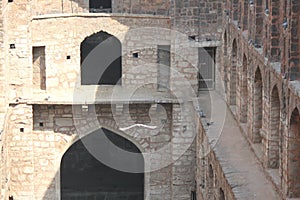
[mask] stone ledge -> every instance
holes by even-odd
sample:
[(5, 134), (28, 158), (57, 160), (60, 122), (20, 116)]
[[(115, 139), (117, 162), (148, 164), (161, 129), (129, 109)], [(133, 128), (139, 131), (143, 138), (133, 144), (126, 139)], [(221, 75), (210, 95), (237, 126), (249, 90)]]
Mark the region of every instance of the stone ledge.
[(71, 18), (75, 17), (92, 18), (102, 18), (100, 17), (107, 18), (119, 17), (130, 18), (136, 18), (155, 19), (170, 19), (170, 17), (168, 16), (159, 15), (141, 14), (135, 14), (117, 13), (108, 14), (106, 13), (71, 13), (66, 14), (64, 13), (60, 13), (58, 14), (49, 14), (33, 16), (32, 19), (33, 20), (40, 20), (58, 18)]

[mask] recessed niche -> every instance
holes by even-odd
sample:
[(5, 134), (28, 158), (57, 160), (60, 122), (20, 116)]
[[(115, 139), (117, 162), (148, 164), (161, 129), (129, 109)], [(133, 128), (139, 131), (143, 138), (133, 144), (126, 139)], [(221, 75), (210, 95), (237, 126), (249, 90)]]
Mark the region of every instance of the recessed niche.
[(138, 58), (139, 57), (139, 53), (137, 52), (136, 52), (132, 54), (133, 58)]

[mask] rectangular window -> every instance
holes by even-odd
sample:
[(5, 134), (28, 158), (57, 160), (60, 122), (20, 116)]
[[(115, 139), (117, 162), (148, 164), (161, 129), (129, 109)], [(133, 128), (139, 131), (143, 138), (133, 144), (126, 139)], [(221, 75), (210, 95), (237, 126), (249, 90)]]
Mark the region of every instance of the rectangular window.
[(158, 58), (158, 62), (157, 87), (158, 91), (167, 91), (169, 87), (170, 79), (170, 45), (159, 45), (158, 48), (158, 54), (157, 52)]
[(198, 86), (199, 90), (207, 90), (214, 89), (215, 83), (215, 58), (216, 48), (214, 47), (207, 47), (203, 48), (198, 48)]
[(89, 9), (90, 13), (111, 13), (112, 11), (112, 1), (110, 0), (89, 0)]
[(36, 89), (46, 90), (46, 73), (45, 54), (45, 46), (41, 46), (43, 47), (33, 47), (32, 53), (33, 57), (32, 59), (33, 69), (33, 87)]

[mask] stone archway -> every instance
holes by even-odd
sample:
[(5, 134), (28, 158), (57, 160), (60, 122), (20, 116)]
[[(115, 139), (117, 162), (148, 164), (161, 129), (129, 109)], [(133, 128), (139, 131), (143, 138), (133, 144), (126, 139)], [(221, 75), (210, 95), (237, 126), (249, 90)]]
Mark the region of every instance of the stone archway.
[[(61, 199), (67, 200), (70, 199), (108, 199), (112, 200), (117, 199), (133, 199), (140, 200), (144, 199), (144, 173), (132, 173), (120, 171), (104, 164), (95, 157), (98, 157), (90, 152), (100, 151), (105, 154), (106, 159), (115, 160), (126, 165), (131, 164), (140, 169), (136, 170), (138, 171), (144, 168), (144, 159), (141, 152), (132, 142), (113, 132), (106, 129), (102, 128), (90, 134), (75, 142), (66, 152), (62, 157), (60, 171)], [(121, 155), (113, 153), (112, 146), (116, 147), (119, 149), (136, 154), (135, 159), (125, 158)], [(105, 136), (108, 140), (103, 139)], [(88, 143), (88, 148), (86, 147)]]
[(237, 46), (236, 39), (233, 40), (232, 49), (231, 63), (230, 76), (230, 105), (236, 105), (236, 98), (237, 80)]
[(91, 35), (87, 37), (82, 41), (80, 46), (81, 66), (81, 85), (121, 85), (122, 69), (122, 45), (119, 39), (112, 35), (104, 31), (100, 31)]
[(290, 121), (289, 138), (288, 159), (288, 195), (291, 199), (292, 198), (300, 197), (300, 145), (300, 118), (299, 111), (296, 107), (292, 113)]
[(222, 188), (220, 188), (219, 191), (219, 196), (220, 194), (219, 199), (221, 200), (225, 200), (225, 196), (224, 192)]
[(228, 87), (228, 68), (227, 70), (228, 66), (228, 62), (227, 51), (228, 46), (227, 37), (227, 33), (225, 30), (223, 38), (223, 58), (222, 56), (223, 60), (223, 70), (222, 68), (224, 75), (223, 73), (223, 78), (225, 90), (226, 95), (227, 95)]
[(93, 13), (103, 12), (107, 13), (111, 13), (112, 11), (112, 0), (100, 0), (102, 1), (96, 0), (89, 0), (89, 11)]
[(240, 108), (241, 113), (240, 114), (240, 122), (242, 123), (246, 123), (248, 119), (248, 92), (247, 75), (247, 58), (245, 54), (243, 58), (242, 74), (241, 79), (241, 87), (240, 92), (241, 90), (240, 101), (241, 101)]
[(271, 104), (270, 125), (270, 132), (268, 144), (269, 148), (268, 154), (268, 167), (271, 168), (278, 168), (280, 163), (280, 136), (280, 103), (279, 94), (277, 86), (274, 86), (274, 87), (271, 94)]
[(252, 141), (255, 143), (261, 143), (262, 141), (261, 133), (260, 132), (262, 127), (263, 111), (262, 91), (263, 85), (262, 76), (259, 67), (258, 67), (255, 73), (254, 83), (253, 88), (254, 86), (253, 99), (253, 112), (254, 110), (253, 117), (253, 124), (252, 137)]

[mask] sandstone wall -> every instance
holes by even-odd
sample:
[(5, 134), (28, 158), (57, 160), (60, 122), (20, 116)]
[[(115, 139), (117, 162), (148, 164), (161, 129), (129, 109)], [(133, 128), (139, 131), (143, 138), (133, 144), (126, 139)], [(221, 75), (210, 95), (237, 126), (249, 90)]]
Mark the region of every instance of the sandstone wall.
[[(122, 114), (122, 110), (115, 114), (118, 119), (116, 123), (113, 117), (112, 110), (116, 111), (115, 105), (97, 105), (94, 107), (96, 114), (96, 123), (93, 114), (81, 112), (81, 106), (77, 106), (49, 105), (37, 105), (33, 106), (25, 105), (18, 105), (12, 108), (12, 114), (10, 117), (11, 126), (6, 134), (8, 149), (8, 162), (11, 166), (9, 172), (9, 194), (19, 199), (59, 199), (60, 192), (59, 171), (61, 158), (66, 151), (77, 139), (80, 133), (86, 134), (93, 129), (101, 127), (105, 127), (123, 136), (137, 144), (140, 149), (144, 152), (152, 152), (161, 148), (170, 142), (172, 125), (172, 106), (169, 104), (162, 105), (167, 114), (165, 123), (156, 130), (152, 130), (152, 132), (157, 132), (157, 135), (149, 138), (143, 135), (151, 135), (151, 131), (139, 128), (139, 130), (135, 128), (125, 133), (121, 133), (119, 128), (123, 126), (128, 126), (127, 122), (133, 120), (137, 123), (149, 124), (151, 121), (148, 114), (151, 104), (134, 104), (130, 106), (130, 116)], [(146, 174), (145, 179), (147, 199), (170, 199), (172, 194), (172, 165), (168, 165), (160, 169)], [(166, 157), (153, 156), (145, 163), (145, 167), (150, 169), (152, 165), (157, 165), (163, 161)], [(155, 115), (157, 110), (153, 108), (150, 112)]]
[[(258, 145), (262, 152), (257, 154), (266, 171), (276, 170), (277, 176), (269, 175), (272, 180), (280, 179), (280, 182), (274, 180), (274, 184), (281, 193), (283, 198), (292, 197), (297, 196), (293, 177), (298, 177), (298, 173), (291, 167), (292, 163), (298, 163), (299, 158), (295, 155), (299, 148), (293, 127), (294, 122), (291, 118), (299, 106), (298, 101), (299, 97), (299, 85), (297, 81), (294, 81), (298, 76), (297, 64), (298, 54), (294, 38), (298, 29), (294, 26), (293, 21), (299, 14), (297, 5), (284, 1), (270, 2), (267, 6), (266, 2), (261, 3), (257, 2), (250, 6), (245, 4), (241, 1), (231, 2), (227, 1), (226, 8), (229, 12), (228, 18), (224, 17), (224, 24), (226, 25), (223, 32), (223, 55), (224, 57), (221, 71), (225, 86), (227, 90), (226, 94), (228, 103), (231, 107), (238, 121), (254, 147)], [(262, 78), (262, 95), (258, 95), (255, 76), (258, 68)], [(282, 24), (286, 15), (290, 23), (285, 29)], [(237, 65), (236, 75), (233, 75), (233, 60), (236, 59)], [(237, 54), (235, 57), (233, 41), (237, 41)], [(237, 18), (233, 17), (236, 8), (238, 12)], [(236, 99), (237, 104), (232, 104), (231, 99)], [(239, 77), (236, 82), (232, 77)], [(259, 132), (260, 140), (255, 135)], [(233, 80), (236, 89), (231, 85)], [(258, 125), (261, 119), (263, 124)], [(260, 112), (262, 112), (262, 119), (260, 117)], [(268, 7), (269, 13), (265, 11)], [(283, 47), (279, 51), (279, 46)], [(261, 102), (259, 106), (256, 102)]]

